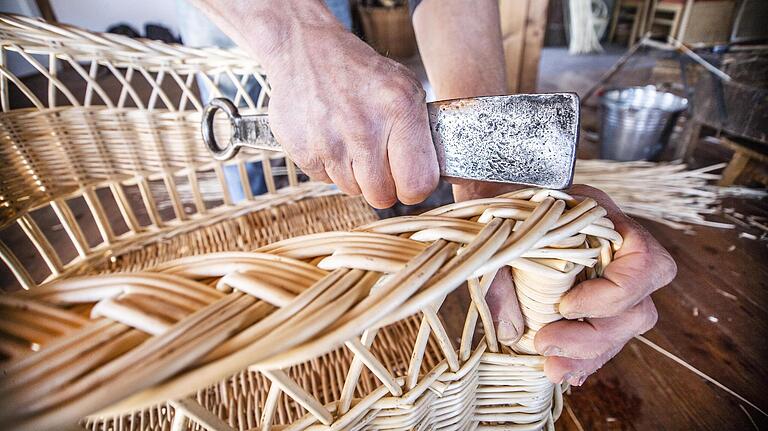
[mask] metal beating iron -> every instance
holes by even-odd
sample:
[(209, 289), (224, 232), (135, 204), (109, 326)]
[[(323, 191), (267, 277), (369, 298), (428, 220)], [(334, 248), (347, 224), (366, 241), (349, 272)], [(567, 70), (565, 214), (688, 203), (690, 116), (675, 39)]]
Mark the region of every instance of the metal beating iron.
[[(561, 190), (570, 186), (575, 165), (579, 126), (579, 99), (575, 93), (544, 94), (493, 96), (432, 102), (427, 104), (430, 126), (442, 176), (473, 180), (522, 184)], [(266, 114), (241, 116), (233, 103), (226, 99), (218, 98), (212, 100), (205, 109), (202, 120), (203, 141), (217, 160), (229, 160), (243, 147), (281, 152), (281, 147), (272, 134)], [(214, 115), (219, 108), (228, 115), (233, 131), (231, 139), (224, 147), (219, 147), (214, 135)]]

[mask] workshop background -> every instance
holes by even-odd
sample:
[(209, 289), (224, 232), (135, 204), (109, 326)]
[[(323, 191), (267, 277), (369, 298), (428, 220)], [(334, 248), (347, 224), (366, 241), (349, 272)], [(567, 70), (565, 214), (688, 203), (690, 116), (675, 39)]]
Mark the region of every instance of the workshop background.
[[(735, 430), (768, 429), (768, 417), (754, 407), (768, 411), (768, 368), (768, 198), (768, 5), (764, 0), (499, 0), (509, 93), (578, 92), (582, 110), (579, 156), (575, 181), (604, 189), (671, 251), (680, 271), (672, 284), (652, 295), (659, 311), (659, 324), (645, 336), (657, 349), (635, 339), (622, 352), (579, 388), (573, 388), (565, 395), (565, 410), (556, 425), (557, 430), (680, 429)], [(182, 1), (0, 0), (0, 11), (39, 17), (100, 32), (110, 32), (183, 44), (177, 4)], [(401, 61), (419, 75), (431, 101), (433, 97), (419, 55), (405, 0), (354, 0), (350, 2), (353, 31), (381, 53)], [(449, 185), (443, 184), (427, 202), (414, 207), (400, 205), (378, 213), (382, 217), (418, 213), (451, 201)], [(8, 55), (8, 68), (31, 88), (44, 90), (46, 81), (22, 59)], [(0, 284), (6, 292), (19, 289), (12, 271), (0, 264)], [(12, 246), (19, 233), (3, 230), (0, 240)], [(160, 210), (171, 211), (171, 203), (158, 202)], [(458, 298), (455, 307), (464, 308), (467, 299)]]

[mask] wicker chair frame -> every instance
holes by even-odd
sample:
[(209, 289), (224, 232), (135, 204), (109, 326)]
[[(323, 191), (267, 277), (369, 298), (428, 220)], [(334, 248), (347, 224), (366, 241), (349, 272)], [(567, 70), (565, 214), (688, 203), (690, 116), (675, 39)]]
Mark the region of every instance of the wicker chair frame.
[[(259, 67), (235, 52), (182, 47), (99, 34), (16, 16), (1, 16), (0, 83), (2, 87), (0, 205), (3, 232), (20, 228), (36, 253), (21, 259), (20, 251), (0, 241), (0, 256), (26, 290), (0, 296), (0, 351), (5, 356), (0, 391), (0, 429), (56, 429), (76, 423), (87, 429), (172, 430), (439, 429), (551, 430), (562, 409), (562, 386), (549, 383), (543, 371), (543, 357), (536, 355), (532, 340), (539, 327), (561, 318), (556, 308), (561, 297), (576, 281), (599, 276), (622, 241), (594, 199), (577, 200), (563, 192), (527, 189), (492, 198), (452, 204), (419, 215), (378, 221), (360, 199), (333, 195), (326, 185), (300, 182), (295, 166), (279, 154), (240, 155), (235, 161), (247, 200), (234, 204), (228, 196), (223, 163), (210, 160), (199, 137), (200, 102), (193, 83), (206, 82), (214, 95), (225, 78), (239, 89), (235, 102), (257, 111), (264, 108), (270, 89)], [(510, 266), (527, 330), (513, 347), (499, 344), (485, 295), (498, 270)], [(441, 307), (449, 294), (465, 284), (471, 300), (457, 344), (441, 319)], [(6, 60), (12, 51), (29, 63), (49, 81), (44, 99), (11, 73)], [(50, 226), (41, 223), (40, 211), (51, 211), (77, 253), (68, 261), (52, 243)], [(269, 193), (254, 197), (248, 185), (246, 161), (262, 161)], [(85, 83), (77, 94), (57, 77), (64, 61)], [(113, 102), (97, 74), (104, 69), (120, 84), (120, 98)], [(242, 86), (254, 78), (264, 90), (253, 102)], [(91, 245), (82, 219), (92, 219), (100, 243)], [(12, 107), (11, 88), (28, 100), (31, 107)], [(73, 200), (82, 200), (87, 214), (77, 220)], [(149, 85), (149, 100), (141, 100), (138, 85)], [(168, 77), (177, 88), (178, 103), (167, 89)], [(159, 209), (163, 194), (169, 211)], [(33, 55), (47, 56), (45, 67)], [(42, 261), (48, 273), (35, 273)]]

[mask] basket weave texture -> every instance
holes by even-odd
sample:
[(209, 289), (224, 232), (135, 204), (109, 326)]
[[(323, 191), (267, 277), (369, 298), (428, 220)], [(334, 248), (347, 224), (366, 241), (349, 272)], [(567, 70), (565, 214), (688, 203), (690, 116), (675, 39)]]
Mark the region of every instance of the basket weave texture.
[[(21, 429), (43, 429), (101, 410), (94, 418), (146, 409), (170, 398), (175, 409), (174, 422), (193, 418), (209, 429), (231, 429), (224, 419), (241, 429), (291, 424), (286, 429), (306, 429), (318, 423), (337, 429), (407, 429), (411, 427), (446, 429), (488, 428), (499, 422), (526, 424), (521, 429), (551, 427), (561, 408), (560, 387), (547, 382), (541, 356), (516, 354), (498, 344), (485, 295), (498, 269), (510, 265), (527, 328), (513, 351), (533, 354), (533, 336), (542, 325), (559, 319), (557, 302), (579, 277), (597, 277), (621, 242), (602, 208), (589, 198), (579, 202), (561, 192), (528, 189), (495, 198), (457, 203), (425, 213), (373, 222), (350, 232), (327, 232), (288, 239), (248, 252), (220, 252), (180, 258), (144, 271), (62, 279), (29, 291), (3, 297), (2, 305), (24, 311), (15, 323), (48, 321), (48, 344), (37, 353), (22, 356), (5, 368), (3, 423)], [(466, 281), (471, 301), (457, 350), (437, 314), (447, 295)], [(234, 406), (200, 389), (228, 379), (246, 367), (250, 372), (237, 394), (240, 402)], [(484, 334), (479, 343), (472, 343), (478, 321)], [(89, 319), (76, 312), (86, 306)], [(288, 410), (296, 412), (296, 420), (289, 421)], [(144, 417), (129, 420), (133, 427)], [(215, 407), (216, 416), (202, 406)], [(259, 418), (244, 419), (260, 411)]]
[[(195, 49), (92, 33), (15, 16), (1, 16), (2, 57), (19, 56), (45, 76), (48, 92), (39, 95), (0, 63), (2, 91), (0, 205), (0, 256), (26, 291), (0, 295), (0, 351), (4, 357), (0, 387), (0, 429), (56, 429), (78, 421), (88, 429), (164, 430), (331, 429), (551, 429), (562, 408), (562, 386), (549, 383), (543, 372), (543, 358), (535, 354), (533, 338), (540, 326), (559, 319), (557, 303), (576, 281), (599, 276), (622, 241), (603, 211), (592, 199), (577, 200), (562, 192), (528, 189), (493, 198), (453, 204), (420, 215), (377, 221), (360, 199), (329, 194), (327, 185), (303, 182), (292, 163), (279, 154), (243, 154), (234, 161), (246, 199), (233, 203), (224, 172), (228, 165), (209, 159), (199, 138), (200, 103), (195, 84), (208, 86), (214, 96), (225, 81), (238, 88), (235, 102), (256, 111), (263, 109), (270, 89), (259, 68), (235, 52)], [(499, 344), (485, 295), (498, 269), (510, 266), (527, 330), (513, 347)], [(439, 316), (446, 296), (463, 285), (471, 298), (465, 316)], [(267, 194), (253, 196), (246, 170), (248, 161), (259, 161), (265, 169)], [(454, 340), (441, 318), (465, 321), (462, 333)], [(84, 85), (70, 89), (57, 77), (66, 72), (81, 77)], [(255, 102), (244, 88), (255, 79), (263, 88)], [(16, 232), (28, 241), (27, 249), (8, 240)], [(56, 246), (54, 225), (70, 246)], [(120, 97), (112, 101), (107, 86), (117, 85)]]

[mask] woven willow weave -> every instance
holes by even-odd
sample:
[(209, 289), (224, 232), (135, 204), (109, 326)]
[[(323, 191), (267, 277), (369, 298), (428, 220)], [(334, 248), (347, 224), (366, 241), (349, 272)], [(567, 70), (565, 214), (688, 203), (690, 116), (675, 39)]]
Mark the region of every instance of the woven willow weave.
[[(495, 198), (449, 205), (418, 216), (377, 221), (360, 199), (331, 195), (326, 185), (300, 182), (294, 165), (279, 154), (240, 155), (234, 162), (246, 200), (234, 203), (225, 177), (227, 165), (210, 159), (199, 138), (200, 101), (195, 83), (205, 86), (215, 97), (226, 82), (237, 88), (236, 102), (244, 109), (263, 110), (270, 90), (259, 67), (235, 52), (191, 48), (94, 33), (15, 16), (0, 16), (2, 43), (0, 141), (0, 256), (25, 291), (0, 296), (0, 349), (4, 374), (0, 383), (0, 429), (60, 429), (78, 421), (88, 430), (276, 429), (551, 429), (562, 408), (562, 386), (549, 383), (543, 373), (543, 358), (534, 354), (533, 335), (542, 325), (560, 318), (556, 303), (577, 280), (598, 276), (622, 241), (592, 199), (579, 202), (564, 193), (530, 189)], [(498, 343), (485, 295), (498, 268), (510, 265), (527, 328), (522, 340), (511, 348)], [(447, 295), (466, 283), (471, 301), (465, 315), (438, 315)], [(46, 80), (41, 93), (10, 71), (11, 58), (30, 64)], [(267, 194), (254, 196), (247, 175), (247, 161), (262, 162)], [(465, 321), (463, 333), (454, 340), (441, 319)], [(255, 80), (263, 89), (255, 102), (244, 89)], [(81, 79), (81, 85), (65, 86), (64, 77)]]
[[(260, 67), (236, 51), (198, 49), (107, 34), (98, 34), (23, 17), (0, 15), (0, 201), (0, 256), (24, 289), (63, 276), (92, 270), (109, 259), (180, 232), (188, 232), (259, 209), (269, 208), (328, 192), (328, 185), (300, 182), (295, 165), (278, 153), (245, 154), (227, 163), (214, 162), (203, 145), (199, 125), (203, 105), (197, 86), (203, 86), (211, 96), (221, 96), (225, 86), (237, 93), (228, 95), (246, 112), (263, 112), (271, 90)], [(267, 193), (254, 196), (247, 174), (249, 160), (263, 164)], [(246, 200), (235, 203), (226, 175), (237, 175)], [(329, 214), (325, 228), (342, 229), (353, 226), (346, 216)], [(23, 79), (13, 73), (10, 67), (39, 73), (38, 77)], [(213, 184), (208, 180), (204, 200), (199, 178), (216, 178)], [(63, 237), (66, 247), (52, 246), (52, 237)], [(246, 89), (258, 85), (260, 93), (254, 100)], [(364, 221), (354, 215), (352, 223)], [(274, 230), (288, 232), (284, 225)]]
[[(46, 429), (105, 408), (101, 415), (136, 411), (170, 399), (182, 428), (187, 416), (214, 430), (291, 423), (284, 429), (301, 430), (320, 423), (335, 429), (486, 429), (502, 421), (523, 424), (519, 429), (551, 427), (561, 408), (560, 386), (549, 383), (543, 372), (543, 357), (513, 353), (500, 347), (484, 296), (499, 267), (510, 265), (527, 330), (513, 349), (520, 353), (533, 353), (533, 336), (542, 325), (560, 319), (556, 303), (579, 277), (597, 277), (621, 242), (602, 208), (589, 198), (579, 202), (560, 192), (528, 189), (498, 197), (452, 204), (417, 216), (398, 217), (370, 223), (351, 232), (328, 232), (288, 239), (248, 252), (226, 252), (179, 258), (146, 271), (64, 279), (1, 300), (11, 310), (11, 330), (33, 321), (50, 340), (39, 352), (21, 357), (5, 368), (0, 423), (21, 429)], [(458, 350), (436, 314), (447, 295), (466, 281), (471, 300)], [(192, 393), (227, 378), (244, 368), (258, 374), (244, 377), (237, 394)], [(142, 413), (127, 420), (137, 430), (147, 426)], [(473, 336), (479, 319), (485, 337), (473, 348)], [(85, 306), (89, 319), (75, 311)], [(17, 338), (26, 336), (23, 331), (10, 333)], [(226, 398), (238, 396), (234, 407)], [(200, 406), (212, 407), (218, 417)]]

